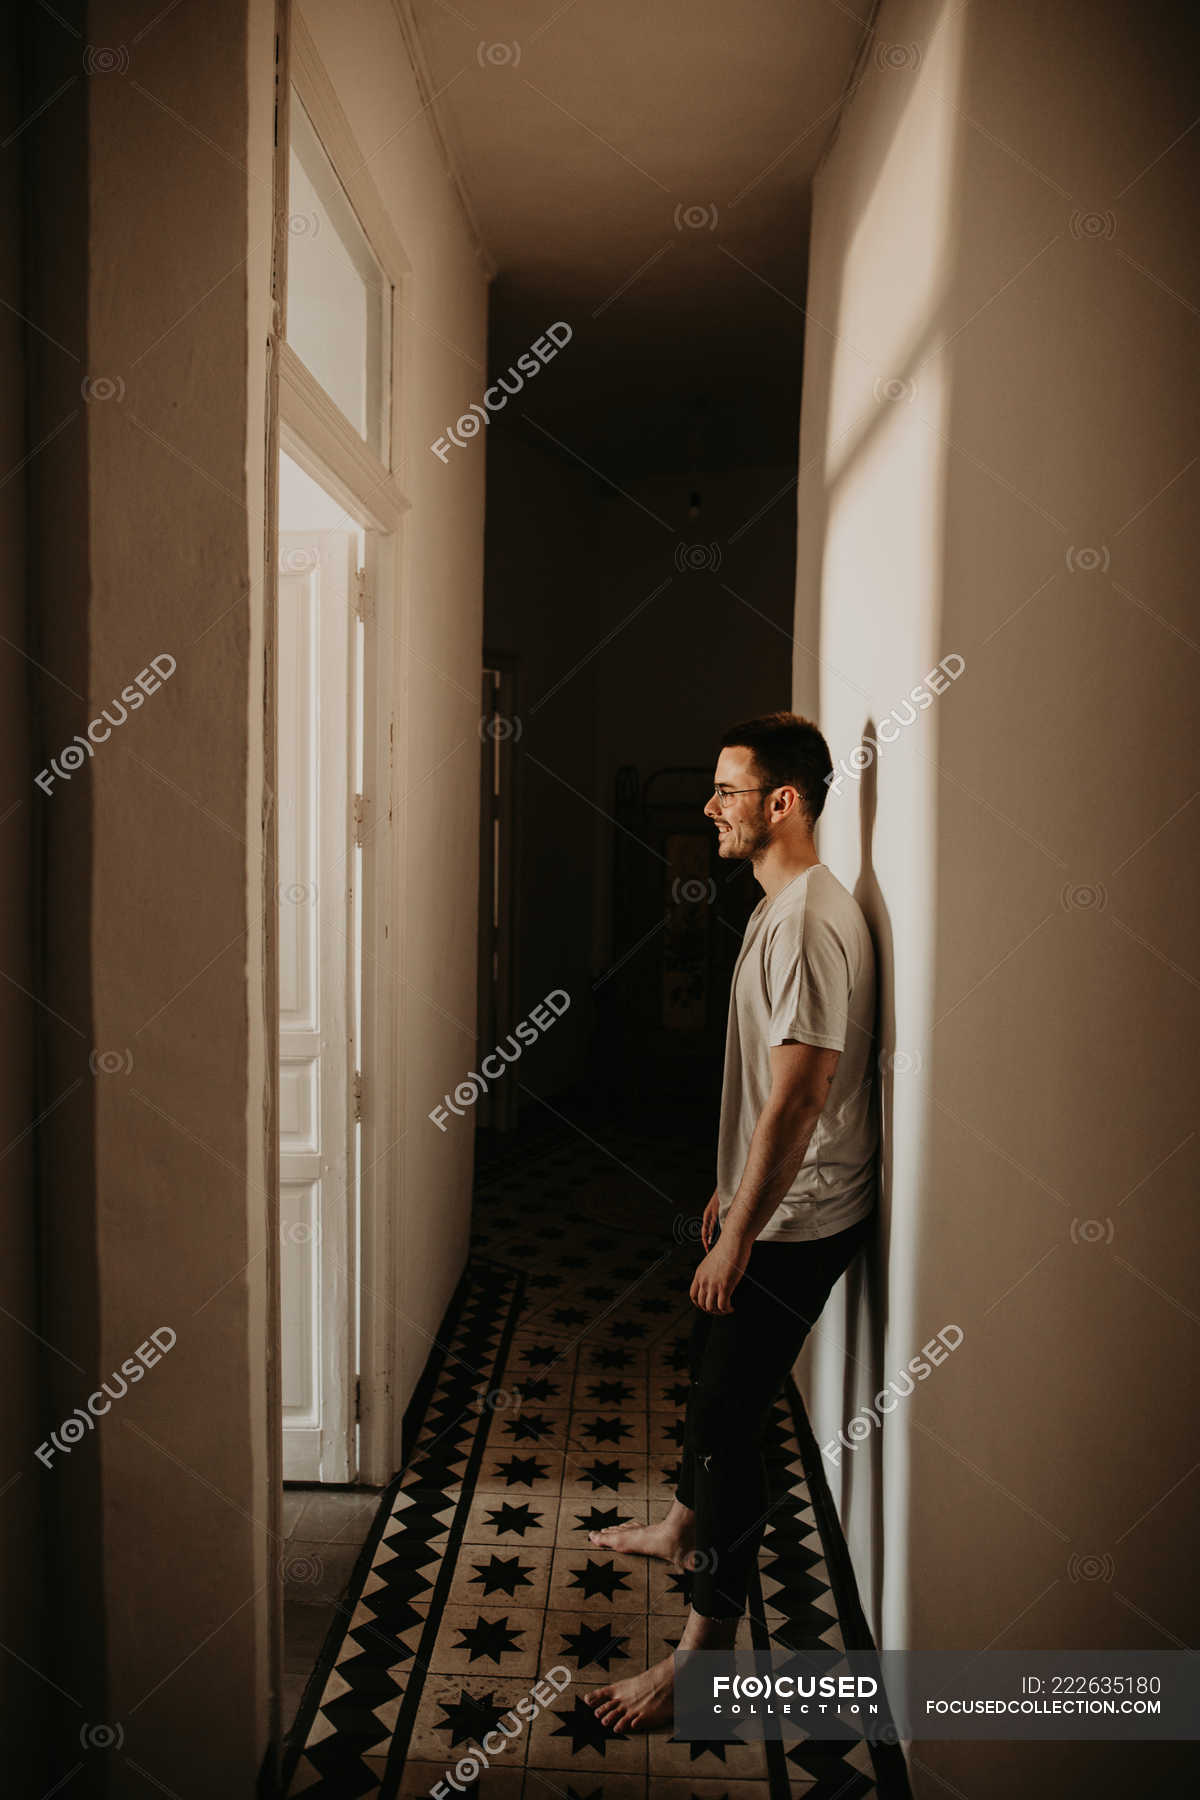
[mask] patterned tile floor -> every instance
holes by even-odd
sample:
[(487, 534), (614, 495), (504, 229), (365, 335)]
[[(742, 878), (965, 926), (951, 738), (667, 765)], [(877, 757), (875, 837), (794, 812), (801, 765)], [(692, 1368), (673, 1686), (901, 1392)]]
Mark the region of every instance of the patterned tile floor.
[[(323, 1685), (312, 1684), (285, 1775), (288, 1795), (422, 1797), (557, 1663), (573, 1675), (555, 1702), (474, 1780), (458, 1775), (466, 1796), (501, 1800), (856, 1800), (875, 1791), (875, 1771), (865, 1743), (692, 1744), (665, 1735), (613, 1737), (581, 1699), (593, 1685), (639, 1669), (677, 1643), (688, 1605), (688, 1579), (655, 1562), (597, 1551), (585, 1534), (600, 1525), (662, 1517), (674, 1491), (686, 1393), (687, 1291), (698, 1256), (694, 1219), (707, 1194), (710, 1153), (626, 1134), (602, 1147), (575, 1128), (495, 1157), (478, 1181), (471, 1265), (427, 1374), (428, 1398), (406, 1468), (386, 1492), (343, 1608), (343, 1637), (327, 1648)], [(764, 1447), (774, 1503), (750, 1606), (753, 1643), (844, 1647), (788, 1402), (778, 1402)]]

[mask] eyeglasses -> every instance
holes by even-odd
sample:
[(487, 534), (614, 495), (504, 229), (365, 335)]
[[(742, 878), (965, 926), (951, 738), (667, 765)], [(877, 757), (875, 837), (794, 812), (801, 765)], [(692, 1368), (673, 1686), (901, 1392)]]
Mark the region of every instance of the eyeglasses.
[(749, 792), (770, 792), (775, 790), (772, 786), (750, 787), (743, 789), (733, 789), (719, 785), (714, 788), (712, 797), (724, 809), (732, 798), (739, 794)]

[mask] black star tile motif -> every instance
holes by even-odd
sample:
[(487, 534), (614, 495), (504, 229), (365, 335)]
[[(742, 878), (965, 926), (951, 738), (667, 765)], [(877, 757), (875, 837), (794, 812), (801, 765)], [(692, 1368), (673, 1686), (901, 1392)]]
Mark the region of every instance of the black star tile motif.
[(564, 1390), (562, 1384), (543, 1377), (518, 1378), (516, 1389), (524, 1399), (545, 1402), (562, 1395)]
[(633, 1398), (634, 1390), (630, 1384), (620, 1381), (602, 1381), (591, 1384), (586, 1391), (587, 1397), (597, 1405), (606, 1406), (619, 1406)]
[(609, 1418), (598, 1417), (582, 1425), (582, 1434), (594, 1444), (611, 1444), (619, 1446), (625, 1438), (632, 1434), (632, 1427), (628, 1421), (617, 1416)]
[(613, 1622), (607, 1621), (593, 1628), (581, 1619), (579, 1630), (561, 1635), (562, 1654), (574, 1658), (581, 1672), (585, 1667), (598, 1667), (608, 1672), (614, 1660), (629, 1660), (629, 1652), (622, 1647), (629, 1642), (628, 1636), (619, 1632)]
[(504, 1654), (518, 1651), (520, 1647), (518, 1640), (525, 1635), (523, 1628), (509, 1628), (507, 1616), (502, 1619), (488, 1621), (479, 1616), (473, 1626), (460, 1628), (458, 1644), (452, 1646), (457, 1650), (467, 1649), (470, 1653), (469, 1661), (473, 1663), (477, 1658), (486, 1658), (499, 1665)]
[(662, 1469), (661, 1474), (664, 1483), (674, 1488), (678, 1486), (681, 1475), (681, 1463), (676, 1463)]
[(503, 1502), (498, 1508), (487, 1509), (486, 1516), (497, 1533), (514, 1532), (523, 1537), (526, 1531), (540, 1525), (545, 1515), (536, 1511), (527, 1503), (516, 1506)]
[[(596, 1215), (605, 1198), (589, 1186), (608, 1167), (572, 1140), (555, 1156), (562, 1132), (544, 1128), (503, 1152), (489, 1151), (477, 1195), (471, 1259), (430, 1361), (431, 1388), (417, 1432), (422, 1440), (385, 1517), (368, 1595), (353, 1583), (334, 1669), (346, 1686), (336, 1699), (303, 1708), (284, 1788), (363, 1795), (375, 1791), (389, 1734), (377, 1711), (408, 1689), (396, 1729), (411, 1735), (430, 1670), (420, 1651), (438, 1560), (455, 1544), (455, 1600), (476, 1597), (444, 1641), (483, 1681), (439, 1675), (435, 1757), (450, 1762), (494, 1728), (512, 1703), (501, 1674), (535, 1649), (537, 1632), (511, 1622), (545, 1582), (540, 1548), (531, 1567), (512, 1546), (528, 1535), (540, 1543), (560, 1508), (546, 1491), (562, 1458), (544, 1425), (567, 1412), (574, 1381), (573, 1338), (583, 1340), (569, 1468), (590, 1500), (568, 1497), (557, 1536), (567, 1569), (556, 1605), (580, 1602), (545, 1639), (544, 1660), (559, 1655), (586, 1685), (640, 1669), (637, 1635), (645, 1628), (616, 1609), (634, 1605), (626, 1558), (586, 1542), (586, 1533), (630, 1522), (619, 1496), (646, 1459), (635, 1455), (647, 1344), (656, 1349), (649, 1405), (664, 1409), (651, 1449), (678, 1460), (684, 1410), (690, 1398), (687, 1294), (698, 1255), (685, 1243), (645, 1279), (661, 1247), (651, 1230), (618, 1233)], [(810, 1646), (832, 1622), (827, 1582), (812, 1575), (822, 1551), (809, 1545), (816, 1521), (799, 1481), (797, 1435), (803, 1406), (791, 1385), (772, 1412), (762, 1447), (773, 1511), (758, 1567), (777, 1617), (769, 1634), (777, 1648)], [(569, 1783), (567, 1770), (552, 1772), (563, 1800), (612, 1800), (612, 1763), (629, 1753), (605, 1756), (609, 1734), (569, 1689), (546, 1725), (564, 1750), (594, 1765)], [(873, 1800), (874, 1785), (846, 1761), (844, 1745), (784, 1745), (787, 1773), (816, 1800)], [(680, 1795), (704, 1786), (720, 1798), (736, 1772), (767, 1791), (766, 1769), (741, 1747), (733, 1759), (722, 1745), (706, 1741), (676, 1752)], [(682, 1571), (668, 1571), (657, 1605), (679, 1609), (654, 1632), (662, 1655), (681, 1643), (689, 1581)], [(625, 1159), (670, 1189), (685, 1165), (664, 1145), (623, 1139)], [(493, 1490), (477, 1514), (483, 1545), (450, 1528), (474, 1503), (472, 1484)], [(477, 1396), (496, 1387), (519, 1393), (522, 1402), (493, 1418)], [(654, 1493), (677, 1475), (654, 1457)], [(487, 1432), (486, 1479), (476, 1448)], [(479, 1800), (475, 1783), (457, 1800)]]
[(580, 1474), (591, 1482), (594, 1491), (604, 1487), (618, 1489), (621, 1484), (632, 1480), (632, 1472), (624, 1467), (616, 1460), (605, 1462), (597, 1460), (581, 1468)]
[(493, 1554), (487, 1564), (476, 1562), (471, 1565), (476, 1571), (470, 1584), (481, 1586), (484, 1596), (500, 1591), (513, 1598), (518, 1587), (534, 1585), (528, 1579), (534, 1565), (521, 1565), (518, 1556), (503, 1558)]
[(688, 1571), (678, 1571), (672, 1570), (668, 1577), (668, 1593), (672, 1595), (678, 1595), (690, 1604), (692, 1585), (692, 1574)]
[(459, 1700), (448, 1705), (440, 1703), (443, 1717), (435, 1729), (448, 1731), (451, 1747), (467, 1740), (477, 1741), (488, 1732), (494, 1729), (507, 1708), (496, 1704), (494, 1693), (476, 1698), (461, 1688)]
[(575, 1515), (577, 1529), (583, 1531), (602, 1530), (606, 1528), (633, 1522), (631, 1515), (624, 1514), (618, 1506), (604, 1509), (592, 1506), (587, 1514), (579, 1513)]
[(534, 1481), (542, 1478), (547, 1474), (549, 1465), (540, 1461), (535, 1457), (519, 1457), (514, 1455), (505, 1463), (498, 1465), (497, 1472), (505, 1477), (506, 1486), (526, 1485), (531, 1487)]
[(668, 1741), (672, 1743), (680, 1743), (687, 1742), (690, 1754), (689, 1759), (693, 1763), (707, 1753), (711, 1754), (724, 1764), (726, 1760), (725, 1752), (727, 1745), (742, 1745), (745, 1741), (734, 1734), (723, 1740), (703, 1740), (691, 1741), (678, 1739), (672, 1736)]
[(536, 1441), (551, 1435), (553, 1431), (553, 1424), (541, 1414), (531, 1413), (516, 1416), (503, 1422), (503, 1430), (518, 1441)]
[(596, 1561), (589, 1557), (584, 1568), (574, 1570), (569, 1585), (582, 1591), (586, 1599), (600, 1593), (611, 1602), (618, 1592), (629, 1589), (628, 1573), (618, 1570), (612, 1558), (605, 1562)]
[(570, 1711), (555, 1711), (554, 1715), (560, 1722), (551, 1735), (557, 1737), (570, 1737), (572, 1755), (578, 1755), (582, 1748), (595, 1750), (603, 1757), (610, 1742), (623, 1740), (603, 1724), (589, 1706), (577, 1697)]

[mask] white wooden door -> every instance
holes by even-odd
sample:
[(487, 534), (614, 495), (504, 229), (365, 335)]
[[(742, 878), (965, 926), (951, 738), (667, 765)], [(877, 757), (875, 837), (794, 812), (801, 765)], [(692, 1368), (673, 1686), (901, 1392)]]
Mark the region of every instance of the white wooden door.
[(284, 1479), (343, 1483), (355, 1478), (355, 1127), (354, 1122), (355, 922), (352, 890), (356, 751), (356, 533), (338, 530), (280, 533), (278, 633), (278, 704), (281, 1276)]

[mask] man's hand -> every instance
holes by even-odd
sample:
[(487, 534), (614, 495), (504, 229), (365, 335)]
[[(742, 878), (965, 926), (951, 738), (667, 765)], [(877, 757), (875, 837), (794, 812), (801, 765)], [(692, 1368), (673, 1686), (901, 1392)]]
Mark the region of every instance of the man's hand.
[(711, 1250), (716, 1237), (719, 1224), (719, 1194), (715, 1190), (703, 1213), (701, 1238), (705, 1251)]
[(714, 1248), (710, 1250), (697, 1269), (690, 1291), (690, 1300), (702, 1311), (727, 1314), (733, 1311), (731, 1297), (741, 1279), (749, 1260), (750, 1247), (739, 1248), (723, 1234)]

